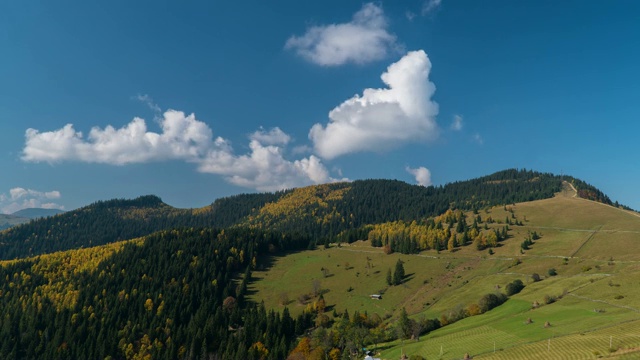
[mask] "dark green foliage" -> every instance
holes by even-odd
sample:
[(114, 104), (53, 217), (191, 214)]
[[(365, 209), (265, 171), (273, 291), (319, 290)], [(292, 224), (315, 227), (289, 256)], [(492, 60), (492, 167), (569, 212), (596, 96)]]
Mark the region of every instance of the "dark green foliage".
[(403, 307), (399, 318), (396, 324), (396, 329), (399, 339), (407, 339), (411, 337), (412, 333), (412, 322), (409, 318), (405, 308)]
[(507, 300), (507, 296), (501, 293), (491, 293), (483, 296), (479, 301), (478, 305), (482, 313), (486, 312), (502, 304)]
[(551, 276), (556, 276), (557, 274), (557, 272), (555, 268), (550, 268), (548, 271), (548, 275)]
[(512, 282), (506, 285), (505, 289), (506, 293), (507, 296), (511, 296), (517, 294), (522, 291), (522, 290), (525, 286), (523, 282), (519, 279), (517, 279)]
[(239, 223), (243, 219), (268, 203), (276, 201), (292, 191), (288, 190), (271, 193), (249, 194), (243, 194), (217, 199), (211, 206), (210, 223), (219, 228), (225, 228)]
[[(411, 222), (442, 214), (450, 208), (465, 210), (485, 208), (490, 206), (549, 198), (561, 190), (562, 184), (560, 177), (550, 174), (524, 170), (510, 169), (487, 176), (471, 180), (452, 183), (442, 186), (425, 187), (412, 185), (396, 180), (360, 180), (349, 183), (342, 183), (322, 185), (334, 190), (349, 188), (340, 199), (327, 200), (325, 205), (305, 205), (305, 214), (315, 213), (315, 217), (284, 217), (268, 224), (269, 229), (290, 233), (301, 232), (319, 240), (329, 236), (332, 240), (349, 242), (366, 238), (366, 225), (397, 221)], [(394, 250), (399, 252), (410, 253), (416, 250), (413, 244), (400, 245), (410, 251)], [(316, 219), (327, 219), (326, 223)], [(460, 227), (466, 227), (465, 221)], [(373, 246), (382, 246), (377, 243)]]
[(144, 196), (131, 200), (125, 200), (119, 199), (107, 201), (100, 201), (86, 207), (55, 216), (36, 220), (10, 229), (0, 234), (0, 259), (10, 259), (30, 256), (64, 250), (96, 246), (118, 241), (131, 239), (149, 234), (159, 230), (182, 227), (212, 226), (210, 212), (203, 212), (197, 213), (191, 210), (182, 210), (173, 208), (163, 203), (161, 199), (155, 196)]
[(399, 258), (397, 262), (398, 263), (396, 263), (392, 281), (394, 285), (398, 285), (402, 284), (405, 276), (405, 272), (404, 268), (403, 263)]
[[(149, 236), (142, 245), (128, 244), (121, 250), (97, 265), (95, 271), (79, 273), (69, 280), (79, 291), (76, 305), (58, 310), (47, 297), (34, 297), (34, 288), (46, 282), (42, 274), (32, 272), (34, 260), (24, 260), (0, 268), (0, 278), (17, 280), (14, 274), (30, 275), (30, 281), (15, 286), (6, 281), (0, 284), (0, 289), (5, 295), (0, 303), (0, 313), (3, 317), (0, 329), (0, 358), (44, 358), (103, 359), (109, 356), (115, 359), (130, 358), (129, 351), (139, 355), (149, 354), (155, 359), (183, 359), (182, 350), (192, 358), (251, 359), (251, 346), (259, 340), (269, 351), (269, 359), (284, 359), (295, 341), (295, 330), (304, 331), (313, 325), (312, 317), (306, 313), (294, 321), (286, 309), (281, 314), (265, 310), (264, 306), (244, 302), (248, 282), (251, 278), (251, 261), (257, 254), (266, 252), (271, 244), (284, 249), (300, 249), (306, 246), (308, 239), (244, 229), (211, 230), (198, 229), (165, 231)], [(244, 272), (239, 281), (234, 280)]]

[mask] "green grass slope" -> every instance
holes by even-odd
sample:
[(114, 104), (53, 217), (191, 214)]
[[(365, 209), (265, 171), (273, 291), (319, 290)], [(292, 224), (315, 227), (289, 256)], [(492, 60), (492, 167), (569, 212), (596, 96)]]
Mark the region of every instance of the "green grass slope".
[[(253, 301), (265, 301), (267, 308), (282, 309), (285, 303), (293, 313), (301, 313), (306, 306), (304, 295), (310, 296), (319, 287), (330, 309), (375, 313), (393, 324), (401, 308), (406, 308), (411, 317), (435, 318), (477, 302), (484, 294), (504, 290), (504, 286), (515, 279), (521, 279), (527, 285), (521, 293), (511, 297), (506, 303), (484, 314), (465, 318), (414, 340), (387, 344), (379, 356), (384, 359), (399, 359), (402, 353), (422, 356), (428, 359), (462, 359), (467, 353), (477, 359), (588, 359), (606, 356), (628, 358), (640, 357), (634, 349), (640, 346), (640, 288), (637, 280), (640, 268), (640, 252), (635, 250), (640, 242), (640, 218), (637, 213), (577, 197), (575, 189), (565, 183), (564, 190), (553, 198), (480, 210), (480, 216), (502, 219), (512, 217), (522, 222), (523, 226), (513, 226), (509, 236), (491, 255), (467, 245), (454, 252), (432, 250), (412, 255), (395, 254), (387, 255), (364, 240), (345, 246), (302, 252), (273, 259), (273, 266), (265, 271), (256, 271), (251, 289)], [(403, 260), (408, 279), (401, 286), (387, 286), (386, 274), (399, 258)], [(521, 251), (521, 242), (533, 231), (542, 235), (527, 251)], [(383, 293), (383, 300), (371, 300), (369, 294)], [(543, 280), (534, 283), (530, 276), (536, 272)], [(547, 305), (544, 299), (552, 297), (558, 300)], [(558, 276), (550, 276), (547, 271), (555, 268)], [(535, 309), (531, 307), (535, 301), (541, 305)]]

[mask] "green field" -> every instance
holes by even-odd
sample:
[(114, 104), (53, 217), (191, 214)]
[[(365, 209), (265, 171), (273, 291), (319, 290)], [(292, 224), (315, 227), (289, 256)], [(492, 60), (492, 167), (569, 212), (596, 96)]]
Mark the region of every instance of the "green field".
[[(264, 301), (268, 308), (282, 309), (286, 303), (292, 313), (300, 313), (306, 306), (297, 298), (313, 292), (314, 283), (319, 284), (330, 309), (376, 313), (392, 323), (404, 306), (412, 317), (425, 316), (432, 319), (452, 309), (475, 303), (485, 294), (503, 290), (504, 286), (515, 279), (521, 279), (526, 285), (525, 289), (494, 310), (450, 324), (416, 340), (391, 343), (379, 356), (385, 359), (399, 359), (401, 354), (418, 354), (428, 359), (462, 359), (466, 353), (478, 359), (588, 359), (601, 357), (640, 358), (640, 353), (634, 351), (640, 344), (640, 258), (634, 250), (640, 242), (640, 217), (633, 213), (574, 197), (569, 190), (555, 198), (511, 205), (515, 219), (522, 221), (523, 226), (511, 226), (510, 236), (492, 255), (469, 246), (450, 252), (427, 251), (417, 255), (385, 254), (364, 241), (323, 250), (307, 251), (273, 258), (273, 264), (265, 271), (255, 271), (251, 288), (253, 301)], [(385, 279), (387, 271), (393, 268), (398, 258), (403, 261), (408, 280), (400, 286), (387, 286)], [(489, 216), (501, 222), (512, 215), (505, 206), (479, 211), (483, 219)], [(528, 250), (521, 254), (520, 245), (530, 230), (543, 235)], [(557, 296), (559, 301), (546, 305), (544, 296)], [(532, 273), (538, 273), (543, 280), (535, 283), (531, 280)], [(369, 295), (383, 293), (383, 300), (371, 300)], [(558, 275), (552, 277), (548, 275), (549, 268), (555, 268)], [(534, 300), (543, 305), (532, 310)], [(502, 228), (502, 224), (496, 223), (488, 226)], [(522, 263), (514, 265), (516, 258)]]

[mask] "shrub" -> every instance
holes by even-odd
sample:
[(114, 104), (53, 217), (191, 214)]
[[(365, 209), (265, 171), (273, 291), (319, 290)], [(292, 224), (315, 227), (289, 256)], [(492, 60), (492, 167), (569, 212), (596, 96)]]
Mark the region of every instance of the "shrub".
[(619, 300), (624, 298), (624, 296), (622, 295), (616, 295), (614, 298), (614, 299)]
[(491, 293), (483, 296), (480, 300), (478, 304), (482, 313), (486, 312), (502, 304), (507, 300), (507, 296), (501, 293)]
[(546, 304), (551, 304), (555, 302), (556, 302), (557, 298), (554, 296), (549, 295), (545, 295), (544, 298), (545, 305)]
[(541, 281), (540, 275), (536, 273), (533, 273), (531, 276), (531, 277), (533, 281), (533, 282), (537, 282)]
[(556, 276), (557, 274), (557, 272), (555, 268), (550, 268), (548, 271), (548, 275), (551, 276)]
[(517, 279), (512, 282), (506, 285), (505, 289), (506, 293), (507, 296), (511, 296), (517, 294), (523, 289), (525, 285), (524, 284), (520, 279)]

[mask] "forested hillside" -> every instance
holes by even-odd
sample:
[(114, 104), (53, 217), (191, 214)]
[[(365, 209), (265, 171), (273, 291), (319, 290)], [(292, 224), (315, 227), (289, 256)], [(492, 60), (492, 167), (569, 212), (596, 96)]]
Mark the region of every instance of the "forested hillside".
[[(117, 244), (89, 250), (74, 251), (9, 262), (0, 267), (0, 313), (3, 317), (0, 332), (0, 358), (5, 359), (126, 359), (200, 359), (215, 355), (222, 359), (284, 359), (297, 335), (311, 326), (309, 316), (294, 320), (285, 312), (277, 314), (257, 304), (245, 304), (244, 298), (258, 254), (277, 249), (294, 250), (307, 247), (308, 241), (305, 237), (295, 238), (280, 234), (238, 228), (224, 231), (211, 229), (163, 231), (138, 241)], [(242, 273), (240, 283), (233, 281)]]
[(132, 200), (120, 200), (100, 201), (86, 207), (51, 217), (35, 220), (25, 224), (11, 228), (0, 233), (0, 259), (10, 259), (30, 256), (64, 250), (95, 246), (143, 236), (159, 230), (183, 227), (205, 226), (210, 225), (210, 219), (205, 211), (201, 211), (176, 209), (163, 203), (157, 196), (145, 196)]
[(442, 214), (448, 209), (469, 210), (485, 208), (490, 206), (548, 198), (560, 190), (563, 179), (572, 182), (582, 197), (611, 205), (611, 200), (599, 190), (580, 180), (527, 170), (510, 169), (480, 178), (438, 186), (422, 187), (395, 180), (368, 180), (320, 185), (273, 193), (245, 194), (218, 199), (212, 205), (199, 209), (176, 209), (164, 203), (157, 196), (145, 196), (132, 200), (101, 201), (80, 209), (17, 226), (0, 233), (0, 259), (11, 259), (77, 248), (94, 246), (147, 235), (160, 230), (185, 227), (209, 227), (226, 228), (234, 225), (281, 231), (290, 234), (303, 234), (318, 243), (366, 239), (368, 232), (365, 226), (397, 221), (419, 221)]
[[(549, 198), (562, 189), (562, 178), (551, 174), (524, 170), (511, 169), (476, 179), (452, 183), (442, 186), (425, 187), (412, 185), (396, 180), (360, 180), (349, 183), (330, 184), (296, 189), (284, 195), (277, 201), (269, 203), (244, 221), (248, 225), (280, 230), (286, 232), (302, 232), (311, 236), (317, 241), (325, 241), (329, 236), (332, 242), (337, 235), (340, 241), (350, 241), (367, 236), (361, 228), (366, 225), (397, 221), (412, 222), (439, 215), (450, 209), (469, 210), (485, 208), (491, 206)], [(580, 186), (587, 188), (587, 184), (580, 182)]]

